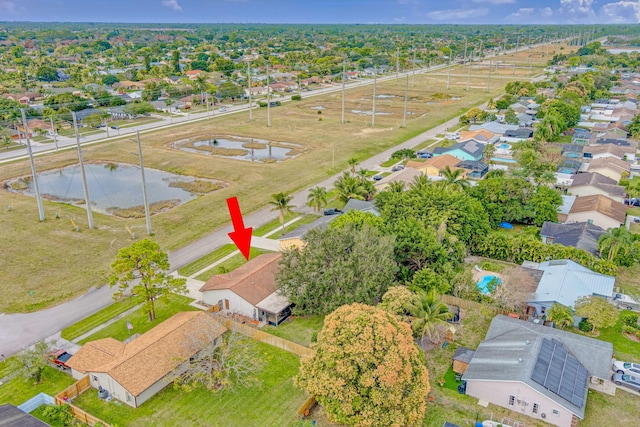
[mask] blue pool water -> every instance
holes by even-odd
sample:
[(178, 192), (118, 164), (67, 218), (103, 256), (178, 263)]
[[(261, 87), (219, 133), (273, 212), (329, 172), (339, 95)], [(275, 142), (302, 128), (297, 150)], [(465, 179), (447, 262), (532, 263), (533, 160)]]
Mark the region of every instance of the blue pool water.
[(510, 149), (511, 147), (511, 145), (506, 143), (503, 143), (499, 145), (498, 148), (503, 149)]
[(493, 162), (511, 163), (516, 163), (516, 161), (515, 159), (496, 157), (492, 157), (491, 160), (495, 161)]
[(491, 282), (494, 278), (499, 286), (502, 282), (500, 278), (492, 275), (486, 275), (488, 276), (484, 276), (477, 282), (477, 286), (481, 293), (485, 294), (489, 294), (488, 284)]

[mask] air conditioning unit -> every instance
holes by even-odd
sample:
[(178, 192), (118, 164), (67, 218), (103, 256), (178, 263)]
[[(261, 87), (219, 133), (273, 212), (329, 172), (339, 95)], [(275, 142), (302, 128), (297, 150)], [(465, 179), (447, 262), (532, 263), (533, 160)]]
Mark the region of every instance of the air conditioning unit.
[(541, 413), (541, 418), (544, 419), (546, 418), (546, 413)]

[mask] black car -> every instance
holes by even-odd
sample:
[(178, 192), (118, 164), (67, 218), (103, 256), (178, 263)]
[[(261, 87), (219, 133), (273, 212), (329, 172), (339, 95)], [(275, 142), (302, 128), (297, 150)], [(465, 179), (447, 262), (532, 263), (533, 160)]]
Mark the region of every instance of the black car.
[(383, 179), (384, 177), (383, 175), (377, 174), (379, 175), (375, 175), (372, 177), (373, 181), (379, 181)]
[(325, 209), (323, 213), (327, 216), (332, 215), (336, 215), (342, 213), (342, 211), (336, 208), (327, 208), (329, 209)]
[(403, 165), (397, 165), (392, 168), (392, 172), (395, 172), (405, 169), (405, 166)]
[(118, 130), (119, 128), (119, 126), (115, 125), (111, 125), (113, 126), (109, 126), (113, 129), (114, 129)]

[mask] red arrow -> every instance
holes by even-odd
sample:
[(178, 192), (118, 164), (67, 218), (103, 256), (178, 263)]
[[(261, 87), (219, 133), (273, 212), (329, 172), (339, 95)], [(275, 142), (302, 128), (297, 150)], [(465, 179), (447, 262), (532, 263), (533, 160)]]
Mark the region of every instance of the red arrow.
[(245, 228), (237, 197), (227, 198), (227, 203), (231, 218), (234, 230), (233, 232), (228, 233), (229, 236), (247, 260), (249, 260), (252, 234), (252, 227)]

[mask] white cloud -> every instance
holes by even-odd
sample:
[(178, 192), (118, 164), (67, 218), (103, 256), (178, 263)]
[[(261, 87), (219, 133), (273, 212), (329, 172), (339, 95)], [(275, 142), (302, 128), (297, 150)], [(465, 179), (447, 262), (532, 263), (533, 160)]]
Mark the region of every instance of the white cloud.
[(570, 23), (582, 23), (582, 24), (595, 22), (596, 14), (593, 7), (594, 0), (560, 0), (560, 7), (558, 10), (558, 18), (565, 19)]
[(169, 8), (177, 11), (181, 11), (182, 9), (182, 7), (178, 4), (178, 0), (162, 0), (162, 5)]
[(16, 11), (15, 6), (15, 2), (6, 0), (0, 0), (0, 11), (4, 11), (7, 12), (12, 13)]
[(516, 3), (516, 0), (472, 0), (473, 3), (488, 3), (496, 5), (505, 4), (511, 4)]
[(454, 9), (433, 11), (426, 14), (427, 17), (434, 20), (451, 22), (455, 20), (464, 19), (474, 18), (487, 15), (490, 11), (486, 8), (477, 8), (475, 9)]
[(600, 14), (605, 22), (609, 23), (640, 23), (640, 2), (636, 1), (620, 1), (606, 4), (600, 9)]
[(517, 12), (513, 13), (508, 17), (513, 18), (517, 18), (528, 17), (532, 16), (535, 11), (535, 8), (520, 8)]
[(546, 8), (539, 9), (539, 13), (543, 16), (548, 17), (553, 16), (553, 10), (549, 7), (544, 7)]

